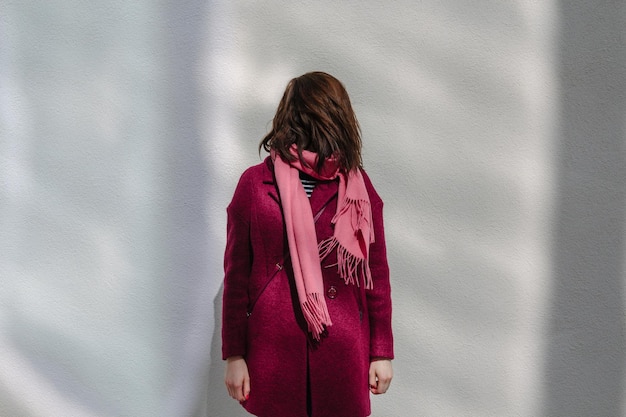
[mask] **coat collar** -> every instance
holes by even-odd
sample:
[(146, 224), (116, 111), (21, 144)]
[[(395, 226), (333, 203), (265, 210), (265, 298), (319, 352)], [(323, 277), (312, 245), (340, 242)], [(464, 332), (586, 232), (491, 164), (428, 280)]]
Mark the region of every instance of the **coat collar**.
[(277, 188), (275, 183), (274, 174), (274, 166), (272, 161), (269, 156), (265, 158), (264, 163), (265, 168), (262, 175), (262, 184), (270, 186), (268, 192), (269, 196), (278, 203), (280, 204), (280, 200), (278, 194)]

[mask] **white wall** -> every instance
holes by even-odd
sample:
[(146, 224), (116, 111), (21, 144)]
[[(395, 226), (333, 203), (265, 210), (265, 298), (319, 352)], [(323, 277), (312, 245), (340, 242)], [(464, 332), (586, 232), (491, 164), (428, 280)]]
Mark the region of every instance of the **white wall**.
[(345, 82), (363, 128), (365, 166), (384, 199), (393, 288), (396, 346), (395, 377), (389, 394), (373, 398), (373, 416), (625, 416), (624, 320), (625, 118), (624, 6), (613, 1), (591, 6), (582, 1), (320, 1), (316, 2), (176, 1), (93, 1), (5, 1), (0, 19), (0, 416), (95, 416), (232, 417), (245, 415), (223, 388), (219, 330), (225, 210), (241, 170), (259, 161), (257, 150), (288, 80), (310, 70), (326, 70)]

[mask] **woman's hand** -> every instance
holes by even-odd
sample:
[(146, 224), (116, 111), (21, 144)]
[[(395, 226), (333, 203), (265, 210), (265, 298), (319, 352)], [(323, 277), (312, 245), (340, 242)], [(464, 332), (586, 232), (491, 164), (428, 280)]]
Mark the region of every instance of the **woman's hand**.
[(240, 402), (243, 402), (249, 398), (250, 388), (250, 381), (247, 364), (242, 356), (233, 356), (228, 358), (227, 357), (227, 362), (225, 376), (225, 383), (230, 396)]
[(393, 371), (391, 363), (391, 360), (385, 359), (374, 359), (370, 362), (369, 373), (369, 377), (370, 391), (374, 394), (384, 394), (388, 389), (393, 375)]

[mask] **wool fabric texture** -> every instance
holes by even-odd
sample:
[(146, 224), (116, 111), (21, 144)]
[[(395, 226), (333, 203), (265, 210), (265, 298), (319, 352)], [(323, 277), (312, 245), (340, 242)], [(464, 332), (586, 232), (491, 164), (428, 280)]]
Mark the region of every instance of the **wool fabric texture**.
[[(309, 151), (303, 151), (301, 160), (294, 144), (289, 151), (296, 157), (295, 161), (285, 161), (272, 150), (271, 155), (274, 165), (274, 171), (282, 205), (289, 248), (299, 302), (310, 333), (314, 339), (319, 341), (326, 328), (332, 324), (323, 294), (323, 281), (320, 261), (333, 250), (337, 248), (338, 272), (347, 284), (357, 284), (362, 279), (366, 289), (371, 289), (373, 285), (368, 263), (369, 253), (369, 245), (374, 242), (371, 206), (368, 193), (360, 170), (356, 169), (346, 173), (340, 170), (336, 158), (327, 158), (319, 172), (312, 168), (317, 166), (317, 154)], [(299, 170), (319, 180), (324, 181), (339, 179), (337, 210), (332, 220), (334, 227), (333, 236), (317, 244), (314, 220), (309, 200), (299, 177)]]

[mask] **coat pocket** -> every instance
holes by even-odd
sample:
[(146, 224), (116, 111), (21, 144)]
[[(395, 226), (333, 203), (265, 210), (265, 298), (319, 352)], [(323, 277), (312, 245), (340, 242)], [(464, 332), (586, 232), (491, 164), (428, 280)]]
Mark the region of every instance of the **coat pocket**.
[(259, 299), (265, 291), (269, 285), (279, 272), (284, 269), (284, 264), (281, 262), (276, 262), (273, 273), (269, 277), (261, 289), (257, 294), (255, 298), (251, 300), (248, 306), (247, 313), (248, 318), (252, 314), (254, 307)]

